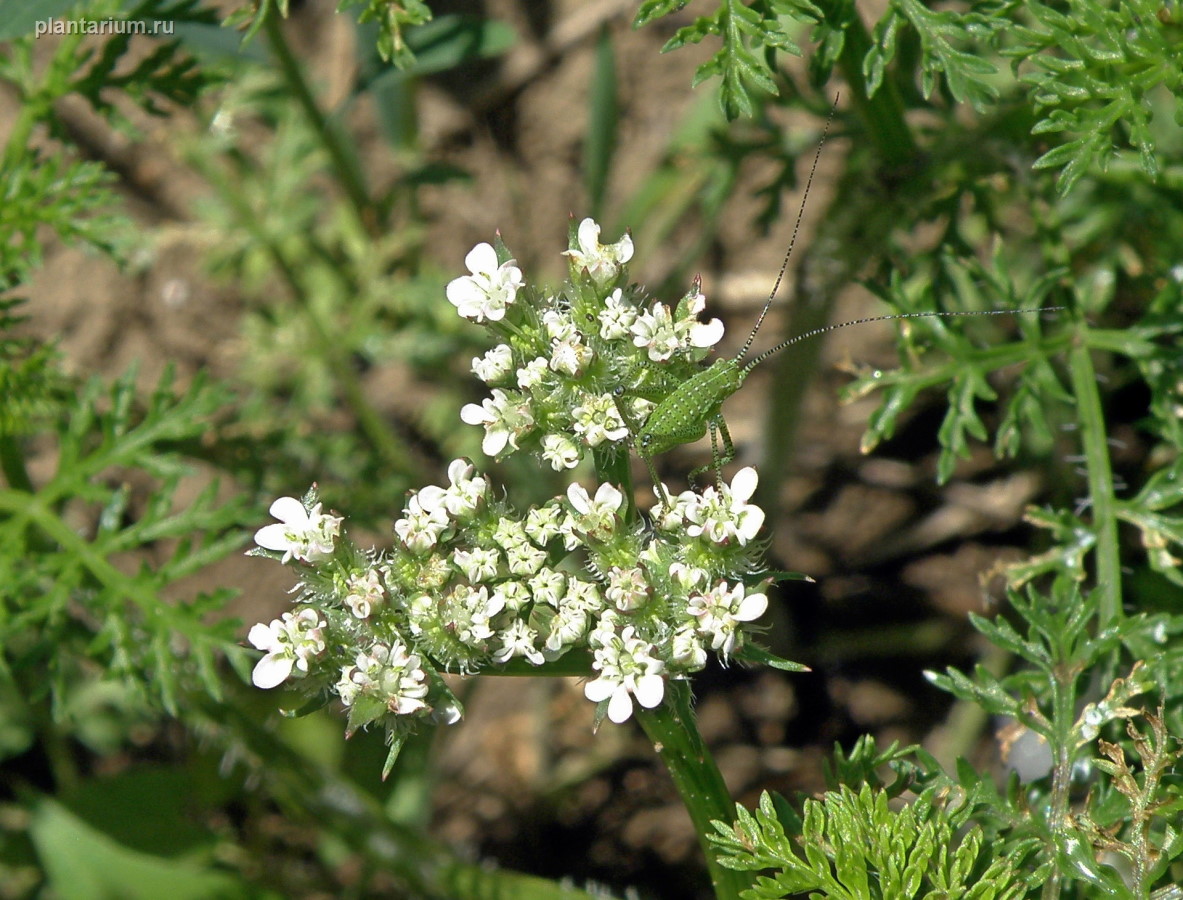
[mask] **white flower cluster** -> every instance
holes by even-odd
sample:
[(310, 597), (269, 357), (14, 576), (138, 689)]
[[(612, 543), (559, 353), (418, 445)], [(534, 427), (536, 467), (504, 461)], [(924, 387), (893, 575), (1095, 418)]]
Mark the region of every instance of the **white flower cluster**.
[(481, 243), (464, 260), (472, 274), (451, 281), (446, 292), (462, 316), (484, 323), (501, 342), (471, 363), (475, 375), (491, 387), (490, 397), (461, 409), (462, 422), (485, 427), (482, 451), (495, 458), (522, 449), (537, 450), (556, 471), (575, 467), (588, 449), (628, 439), (631, 422), (642, 422), (654, 406), (641, 395), (684, 381), (697, 371), (699, 363), (724, 335), (721, 320), (699, 321), (706, 302), (697, 283), (673, 310), (662, 302), (648, 303), (635, 287), (624, 287), (624, 266), (634, 254), (630, 236), (608, 245), (599, 242), (600, 226), (589, 218), (579, 223), (570, 242), (571, 279), (569, 289), (514, 304), (524, 280), (510, 259), (502, 263), (492, 245)]
[[(431, 485), (410, 493), (393, 529), (394, 544), (387, 552), (363, 551), (341, 536), (341, 518), (323, 513), (315, 495), (279, 498), (270, 509), (279, 522), (258, 530), (255, 541), (301, 573), (295, 610), (250, 630), (249, 641), (265, 653), (253, 671), (254, 684), (268, 689), (289, 682), (307, 693), (334, 694), (349, 711), (349, 731), (381, 722), (393, 749), (418, 718), (455, 722), (461, 707), (440, 673), (544, 666), (575, 650), (586, 654), (592, 675), (584, 692), (613, 723), (662, 703), (668, 682), (704, 668), (712, 651), (726, 662), (739, 653), (768, 605), (760, 576), (762, 510), (750, 503), (758, 481), (754, 468), (742, 469), (727, 483), (672, 496), (664, 485), (647, 527), (617, 487), (606, 482), (591, 492), (580, 485), (521, 515), (465, 459), (449, 465), (447, 486)], [(492, 389), (488, 399), (463, 407), (461, 419), (484, 427), (483, 451), (492, 458), (527, 448), (558, 471), (575, 467), (588, 449), (627, 441), (653, 409), (654, 401), (702, 370), (701, 362), (723, 335), (721, 322), (698, 320), (706, 304), (697, 282), (673, 309), (626, 285), (624, 267), (634, 254), (631, 237), (602, 245), (599, 225), (587, 218), (570, 230), (570, 279), (563, 289), (547, 296), (528, 286), (504, 245), (478, 244), (464, 260), (470, 272), (447, 285), (447, 297), (461, 315), (483, 324), (500, 342), (472, 364), (474, 372)]]
[(459, 708), (434, 667), (471, 672), (520, 660), (537, 667), (578, 647), (593, 651), (595, 678), (585, 686), (588, 699), (605, 703), (609, 720), (621, 723), (631, 715), (634, 701), (650, 708), (661, 702), (666, 678), (685, 676), (706, 666), (709, 650), (727, 660), (743, 646), (747, 628), (766, 611), (767, 597), (744, 582), (754, 565), (763, 513), (748, 502), (757, 484), (754, 469), (740, 470), (731, 484), (678, 495), (669, 508), (655, 507), (652, 532), (625, 523), (626, 500), (616, 487), (604, 483), (592, 494), (580, 485), (522, 516), (496, 497), (487, 480), (463, 459), (450, 463), (448, 487), (429, 486), (411, 494), (394, 528), (395, 547), (376, 558), (342, 548), (335, 560), (349, 560), (349, 570), (327, 581), (332, 589), (304, 587), (301, 609), (251, 630), (250, 641), (267, 653), (255, 668), (254, 683), (263, 688), (321, 671), (320, 687), (336, 694), (351, 712), (351, 729), (388, 716), (430, 716), (450, 722)]

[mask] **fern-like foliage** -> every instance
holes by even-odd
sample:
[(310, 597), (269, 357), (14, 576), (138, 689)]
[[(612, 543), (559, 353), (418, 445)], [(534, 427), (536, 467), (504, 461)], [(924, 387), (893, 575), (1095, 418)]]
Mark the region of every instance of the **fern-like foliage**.
[(31, 339), (13, 334), (13, 330), (23, 319), (14, 312), (22, 301), (14, 298), (0, 301), (0, 439), (9, 439), (25, 435), (47, 421), (62, 404), (65, 396), (65, 380), (53, 366), (55, 358), (50, 348)]
[(950, 10), (934, 11), (918, 0), (891, 0), (885, 13), (874, 28), (874, 45), (864, 58), (863, 67), (869, 96), (873, 96), (881, 86), (888, 66), (895, 56), (900, 32), (908, 27), (914, 31), (920, 46), (919, 62), (921, 90), (927, 100), (937, 87), (938, 78), (943, 76), (950, 95), (959, 103), (969, 103), (980, 112), (999, 96), (991, 78), (997, 71), (993, 64), (972, 49), (987, 41), (1007, 26), (1007, 20), (998, 13), (998, 3), (978, 4), (982, 8), (969, 12)]
[(111, 210), (116, 198), (111, 188), (115, 177), (99, 163), (87, 161), (70, 160), (62, 156), (49, 156), (30, 150), (24, 155), (0, 164), (0, 193), (5, 199), (0, 205), (0, 276), (5, 288), (24, 282), (41, 261), (43, 235), (38, 231), (48, 228), (65, 242), (85, 244), (111, 255), (119, 255), (123, 218)]
[[(189, 470), (174, 447), (198, 441), (208, 431), (211, 417), (228, 403), (226, 393), (196, 380), (183, 394), (174, 394), (171, 374), (166, 374), (145, 404), (138, 402), (133, 372), (107, 389), (97, 380), (88, 383), (57, 430), (54, 474), (30, 491), (11, 486), (0, 491), (0, 608), (7, 624), (0, 646), (0, 665), (33, 699), (50, 692), (57, 708), (81, 674), (95, 665), (176, 714), (180, 698), (198, 684), (217, 697), (221, 685), (215, 664), (224, 654), (236, 658), (246, 652), (237, 646), (237, 623), (206, 621), (228, 599), (225, 590), (183, 601), (165, 599), (164, 589), (243, 544), (244, 503), (220, 503), (216, 482), (183, 501), (178, 492)], [(133, 491), (126, 474), (135, 471), (140, 490)]]
[[(720, 38), (721, 46), (712, 58), (698, 67), (694, 77), (695, 86), (712, 76), (721, 78), (720, 104), (728, 118), (754, 115), (756, 98), (778, 94), (772, 62), (777, 51), (799, 56), (801, 52), (780, 17), (803, 23), (820, 23), (824, 17), (822, 10), (809, 0), (761, 0), (747, 4), (739, 0), (724, 0), (713, 14), (697, 18), (694, 23), (678, 30), (661, 49), (665, 52), (690, 44), (698, 44), (711, 35)], [(638, 27), (679, 10), (685, 4), (676, 0), (644, 0), (633, 23)]]
[[(195, 60), (183, 50), (179, 38), (158, 42), (151, 52), (132, 61), (128, 55), (135, 35), (125, 32), (110, 35), (97, 52), (87, 54), (80, 59), (70, 89), (87, 99), (96, 110), (109, 118), (118, 117), (117, 109), (111, 101), (110, 89), (115, 89), (153, 115), (165, 114), (161, 101), (168, 101), (183, 106), (191, 106), (205, 89), (221, 80), (211, 69), (198, 67)], [(124, 12), (128, 21), (156, 21), (163, 22), (214, 25), (217, 21), (216, 13), (196, 0), (144, 0)]]
[[(949, 407), (938, 434), (942, 448), (937, 467), (939, 482), (951, 478), (958, 459), (969, 456), (969, 439), (985, 440), (988, 432), (978, 410), (979, 404), (996, 401), (998, 394), (989, 379), (1001, 370), (1019, 371), (1018, 379), (1006, 405), (1003, 422), (997, 434), (997, 451), (1014, 456), (1026, 438), (1045, 448), (1050, 442), (1046, 413), (1047, 406), (1068, 398), (1048, 360), (1065, 342), (1043, 338), (1038, 317), (1028, 314), (1015, 317), (1023, 338), (1005, 344), (997, 336), (984, 345), (973, 342), (953, 321), (936, 317), (911, 321), (901, 333), (900, 357), (906, 365), (892, 372), (860, 370), (860, 377), (843, 391), (847, 400), (875, 390), (885, 390), (884, 400), (869, 422), (861, 447), (865, 453), (893, 435), (899, 417), (923, 390), (938, 385), (946, 386)], [(999, 254), (989, 267), (974, 259), (942, 254), (929, 267), (908, 278), (893, 270), (887, 284), (868, 284), (884, 301), (903, 313), (932, 308), (940, 294), (956, 295), (961, 309), (1035, 309), (1044, 305), (1048, 295), (1065, 273), (1057, 269), (1024, 284), (1011, 277)], [(942, 362), (927, 364), (921, 361), (930, 350), (940, 350)], [(1053, 325), (1058, 313), (1049, 313)]]
[[(728, 117), (753, 116), (759, 103), (778, 93), (776, 52), (800, 55), (789, 25), (812, 26), (808, 39), (816, 45), (812, 69), (815, 82), (823, 81), (840, 61), (848, 83), (865, 79), (866, 98), (873, 98), (888, 80), (893, 66), (903, 69), (894, 75), (899, 84), (918, 83), (922, 97), (930, 101), (943, 83), (946, 97), (982, 112), (1000, 101), (1006, 80), (994, 62), (1009, 58), (1039, 117), (1032, 133), (1064, 135), (1064, 141), (1045, 152), (1035, 166), (1060, 171), (1059, 189), (1066, 194), (1090, 168), (1107, 163), (1126, 145), (1137, 149), (1144, 171), (1153, 177), (1159, 172), (1156, 148), (1170, 128), (1154, 126), (1154, 116), (1173, 113), (1176, 122), (1183, 120), (1183, 21), (1175, 5), (1156, 0), (1070, 0), (1060, 5), (1031, 0), (985, 0), (935, 9), (920, 0), (890, 0), (868, 36), (851, 0), (721, 0), (714, 12), (679, 30), (663, 49), (669, 50), (712, 37), (720, 39), (720, 49), (695, 74), (695, 84), (717, 75), (721, 80), (720, 100)], [(635, 20), (638, 26), (682, 9), (681, 0), (643, 0)], [(843, 59), (843, 49), (867, 46), (865, 53)]]
[(1102, 740), (1097, 743), (1104, 758), (1094, 760), (1093, 765), (1110, 778), (1112, 799), (1120, 802), (1097, 805), (1097, 812), (1078, 816), (1077, 825), (1091, 836), (1093, 845), (1102, 851), (1126, 858), (1131, 873), (1126, 883), (1130, 897), (1140, 897), (1165, 876), (1172, 864), (1183, 852), (1183, 832), (1178, 825), (1178, 811), (1183, 805), (1178, 776), (1174, 771), (1181, 755), (1178, 737), (1169, 735), (1161, 708), (1157, 715), (1149, 712), (1142, 713), (1148, 728), (1143, 732), (1130, 719), (1126, 723), (1126, 734), (1139, 762), (1132, 763), (1122, 745)]
[(1003, 54), (1029, 65), (1022, 79), (1032, 87), (1032, 99), (1042, 117), (1033, 129), (1036, 134), (1064, 134), (1068, 140), (1045, 153), (1035, 164), (1038, 168), (1061, 169), (1060, 190), (1065, 193), (1094, 165), (1106, 163), (1116, 152), (1115, 146), (1128, 143), (1137, 148), (1143, 170), (1152, 177), (1157, 174), (1156, 139), (1152, 126), (1154, 93), (1162, 91), (1165, 102), (1173, 104), (1176, 123), (1183, 118), (1183, 24), (1173, 20), (1168, 6), (1159, 0), (1073, 0), (1054, 6), (1032, 0), (1024, 3), (1029, 19), (1008, 29)]
[(926, 797), (897, 811), (889, 806), (887, 793), (865, 784), (857, 791), (844, 785), (818, 799), (805, 800), (799, 833), (787, 831), (781, 812), (770, 793), (764, 793), (755, 814), (738, 805), (735, 825), (716, 822), (717, 834), (710, 836), (721, 852), (720, 863), (730, 868), (752, 871), (771, 870), (773, 874), (759, 876), (754, 887), (740, 894), (746, 900), (775, 900), (807, 892), (817, 900), (906, 900), (931, 897), (955, 897), (967, 900), (1017, 900), (1026, 894), (1027, 882), (1016, 872), (1017, 857), (993, 856), (981, 828), (975, 825), (965, 828), (966, 808), (951, 810)]
[(361, 5), (365, 7), (358, 16), (359, 23), (375, 22), (379, 29), (377, 48), (382, 59), (393, 62), (400, 69), (410, 66), (416, 59), (407, 43), (405, 33), (407, 28), (428, 22), (432, 17), (432, 12), (426, 3), (421, 0), (339, 0), (338, 11)]

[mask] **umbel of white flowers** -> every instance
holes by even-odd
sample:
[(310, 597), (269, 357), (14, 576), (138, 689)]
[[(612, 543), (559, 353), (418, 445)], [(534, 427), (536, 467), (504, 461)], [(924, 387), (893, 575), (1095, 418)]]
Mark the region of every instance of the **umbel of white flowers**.
[[(298, 578), (292, 611), (249, 630), (249, 641), (263, 653), (252, 678), (263, 689), (286, 685), (315, 695), (334, 694), (349, 711), (349, 731), (378, 722), (397, 736), (423, 717), (452, 723), (461, 709), (440, 672), (493, 672), (509, 664), (543, 666), (576, 648), (591, 651), (593, 674), (584, 692), (613, 723), (628, 720), (636, 703), (649, 709), (662, 703), (667, 682), (702, 669), (713, 651), (726, 662), (739, 651), (768, 605), (760, 572), (762, 510), (749, 502), (758, 482), (754, 468), (741, 469), (730, 482), (681, 493), (651, 508), (648, 526), (628, 520), (626, 499), (614, 484), (572, 485), (562, 494), (521, 514), (466, 459), (456, 459), (448, 466), (448, 486), (427, 486), (410, 494), (386, 551), (363, 551), (341, 533), (342, 518), (324, 513), (315, 495), (279, 498), (270, 509), (279, 522), (258, 530), (256, 552), (293, 565)], [(470, 274), (450, 282), (446, 294), (460, 314), (491, 329), (502, 342), (472, 364), (477, 375), (493, 388), (490, 399), (464, 407), (462, 420), (485, 427), (483, 448), (491, 457), (527, 448), (557, 469), (572, 468), (589, 448), (627, 441), (630, 429), (620, 412), (643, 419), (654, 404), (628, 392), (639, 386), (657, 389), (691, 374), (722, 335), (722, 323), (697, 321), (705, 302), (697, 286), (672, 309), (623, 284), (632, 239), (600, 245), (598, 225), (586, 218), (571, 233), (571, 280), (558, 292), (532, 290), (504, 247), (480, 243), (465, 259)]]

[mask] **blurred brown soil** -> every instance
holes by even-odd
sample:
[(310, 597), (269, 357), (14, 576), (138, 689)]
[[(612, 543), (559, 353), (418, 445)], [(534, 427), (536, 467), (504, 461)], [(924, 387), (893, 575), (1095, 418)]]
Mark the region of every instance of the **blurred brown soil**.
[[(696, 684), (700, 722), (736, 798), (751, 804), (762, 789), (816, 791), (832, 745), (871, 731), (883, 742), (929, 740), (949, 706), (922, 678), (922, 670), (971, 661), (975, 646), (964, 616), (988, 602), (978, 575), (1006, 556), (1024, 505), (1041, 490), (1031, 476), (997, 475), (989, 451), (980, 447), (944, 491), (934, 487), (935, 437), (941, 411), (911, 417), (896, 440), (872, 457), (859, 456), (858, 439), (874, 401), (837, 407), (841, 359), (887, 365), (892, 357), (888, 328), (840, 331), (830, 339), (793, 460), (781, 519), (770, 524), (777, 564), (815, 576), (817, 584), (790, 582), (773, 602), (775, 648), (811, 664), (811, 675), (712, 668)], [(660, 46), (694, 10), (638, 32), (629, 27), (630, 0), (541, 2), (488, 0), (486, 14), (511, 23), (522, 39), (505, 58), (482, 67), (482, 78), (426, 78), (419, 92), (420, 138), (430, 158), (466, 168), (473, 182), (424, 191), (423, 210), (433, 255), (443, 269), (460, 272), (464, 252), (499, 229), (527, 269), (560, 278), (567, 214), (583, 210), (580, 164), (595, 37), (606, 26), (616, 39), (622, 122), (609, 197), (630, 196), (660, 161), (670, 134), (700, 95), (689, 87), (701, 48), (660, 55)], [(690, 824), (638, 728), (606, 726), (591, 734), (592, 711), (577, 682), (484, 679), (470, 688), (468, 717), (440, 742), (435, 834), (477, 853), (534, 872), (641, 886), (651, 897), (692, 898), (701, 879)], [(241, 297), (203, 270), (203, 235), (192, 206), (208, 189), (174, 152), (174, 131), (197, 127), (185, 110), (165, 120), (141, 120), (143, 135), (133, 140), (114, 133), (78, 104), (62, 109), (86, 152), (107, 161), (121, 175), (120, 190), (145, 235), (143, 253), (127, 272), (73, 249), (55, 248), (28, 292), (34, 329), (58, 340), (72, 371), (114, 377), (136, 362), (145, 387), (170, 363), (186, 378), (199, 371), (230, 377), (244, 352)], [(730, 348), (737, 345), (773, 283), (792, 223), (787, 217), (768, 238), (753, 239), (757, 199), (740, 187), (701, 268), (711, 311), (728, 321)], [(291, 23), (302, 58), (329, 105), (346, 95), (355, 75), (353, 30), (326, 0), (300, 6)], [(205, 575), (207, 586), (234, 585), (244, 590), (231, 613), (251, 623), (277, 614), (290, 583), (279, 568), (234, 557)], [(726, 408), (744, 462), (760, 429), (768, 373), (760, 370)], [(398, 170), (364, 105), (349, 121), (377, 184)], [(828, 144), (797, 252), (808, 254), (810, 221), (823, 210), (843, 147)], [(873, 308), (855, 288), (840, 310), (850, 318)], [(655, 253), (637, 280), (658, 278), (664, 254)], [(13, 114), (11, 102), (1, 97), (0, 122)], [(800, 197), (787, 197), (785, 215), (794, 214)], [(432, 3), (439, 14), (464, 5)], [(763, 180), (755, 169), (740, 184)]]

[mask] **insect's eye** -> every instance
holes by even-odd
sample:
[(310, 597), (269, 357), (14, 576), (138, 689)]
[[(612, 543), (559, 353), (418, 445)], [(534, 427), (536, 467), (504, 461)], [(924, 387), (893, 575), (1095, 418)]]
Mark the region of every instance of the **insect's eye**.
[(615, 397), (619, 397), (623, 395), (625, 390), (622, 385), (617, 385), (613, 390), (613, 394)]

